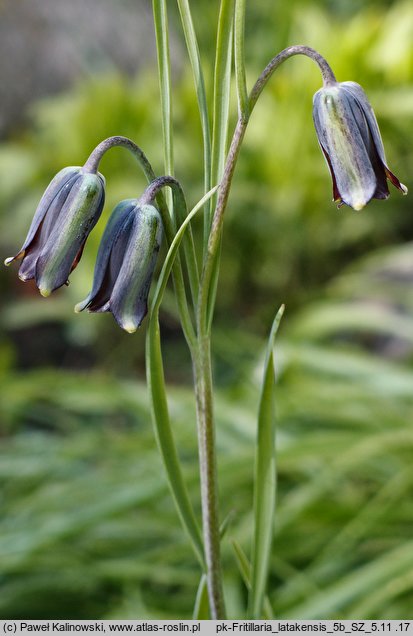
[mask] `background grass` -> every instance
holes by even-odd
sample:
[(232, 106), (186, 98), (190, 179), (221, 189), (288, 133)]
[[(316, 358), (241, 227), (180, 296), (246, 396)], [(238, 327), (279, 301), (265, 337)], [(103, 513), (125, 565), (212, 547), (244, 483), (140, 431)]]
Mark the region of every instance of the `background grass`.
[[(270, 84), (251, 121), (235, 179), (224, 236), (222, 271), (213, 339), (217, 402), (221, 513), (233, 515), (223, 544), (229, 616), (242, 618), (248, 596), (230, 544), (233, 537), (249, 552), (252, 522), (253, 444), (266, 337), (275, 309), (284, 301), (287, 306), (276, 353), (279, 467), (278, 506), (268, 595), (279, 618), (411, 619), (413, 586), (413, 463), (413, 230), (410, 197), (402, 198), (394, 189), (388, 202), (373, 202), (359, 214), (331, 204), (331, 182), (315, 137), (311, 117), (311, 96), (320, 86), (318, 71), (306, 59), (293, 59), (282, 68)], [(118, 149), (105, 158), (101, 168), (108, 181), (107, 206), (69, 286), (45, 302), (30, 284), (23, 285), (12, 270), (1, 271), (0, 422), (0, 618), (189, 618), (200, 574), (175, 513), (153, 438), (144, 378), (144, 329), (133, 337), (120, 332), (110, 315), (73, 315), (73, 307), (89, 290), (98, 242), (110, 209), (119, 199), (136, 196), (144, 184), (130, 157)], [(378, 116), (391, 169), (409, 186), (413, 165), (413, 9), (409, 2), (354, 3), (268, 2), (248, 10), (246, 47), (249, 85), (269, 58), (281, 47), (300, 42), (316, 47), (329, 60), (339, 79), (363, 83)], [(33, 104), (30, 126), (11, 135), (0, 147), (1, 252), (7, 257), (19, 248), (44, 187), (61, 166), (81, 164), (98, 140), (115, 133), (130, 136), (145, 149), (158, 172), (163, 158), (156, 72), (148, 68), (132, 79), (115, 74), (98, 76), (53, 99)], [(170, 290), (161, 313), (171, 411), (191, 496), (199, 513), (194, 405), (190, 387), (191, 371)], [(191, 207), (202, 194), (201, 134), (189, 70), (184, 64), (174, 78), (176, 169)], [(217, 3), (196, 2), (193, 7), (207, 79), (212, 77), (211, 35), (217, 18)], [(172, 10), (171, 19), (179, 33), (179, 20)]]

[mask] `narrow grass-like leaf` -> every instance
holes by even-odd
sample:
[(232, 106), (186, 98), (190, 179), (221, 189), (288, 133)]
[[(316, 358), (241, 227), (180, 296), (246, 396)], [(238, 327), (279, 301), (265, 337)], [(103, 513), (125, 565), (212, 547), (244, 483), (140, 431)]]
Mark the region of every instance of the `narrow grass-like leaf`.
[[(193, 74), (200, 115), (203, 138), (204, 150), (204, 183), (205, 191), (210, 190), (211, 184), (210, 178), (211, 172), (211, 142), (210, 127), (207, 101), (204, 78), (202, 69), (198, 44), (188, 0), (177, 0), (187, 47)], [(209, 232), (209, 221), (207, 213), (204, 217), (204, 249), (206, 249)]]
[(211, 196), (215, 193), (219, 186), (216, 186), (205, 194), (203, 198), (198, 202), (187, 216), (177, 232), (170, 246), (161, 271), (152, 301), (151, 312), (153, 313), (158, 311), (167, 282), (170, 273), (173, 266), (176, 255), (185, 232), (191, 220), (196, 214), (205, 204)]
[(246, 118), (249, 114), (249, 104), (245, 70), (244, 38), (245, 22), (246, 0), (235, 0), (234, 34), (234, 50), (236, 77), (239, 111), (240, 115)]
[(165, 174), (173, 176), (174, 172), (173, 139), (172, 118), (172, 99), (169, 46), (169, 33), (167, 11), (166, 0), (153, 0), (152, 2), (156, 39), (161, 102), (164, 152), (164, 160)]
[(158, 314), (164, 291), (179, 248), (180, 243), (191, 220), (217, 188), (213, 189), (205, 195), (191, 211), (178, 231), (171, 244), (161, 272), (152, 302), (151, 315), (146, 340), (146, 369), (154, 423), (158, 443), (166, 470), (170, 487), (182, 522), (189, 535), (196, 554), (200, 562), (204, 567), (203, 552), (203, 545), (200, 532), (186, 488), (172, 431), (167, 401), (162, 358)]
[[(174, 176), (173, 128), (172, 101), (169, 37), (169, 31), (166, 0), (152, 0), (156, 39), (161, 103), (164, 150), (164, 167), (166, 175)], [(184, 240), (184, 256), (188, 272), (193, 303), (197, 297), (199, 278), (194, 244), (191, 227)], [(183, 201), (177, 200), (175, 189), (173, 194), (168, 190), (167, 199), (174, 227), (182, 222), (186, 215), (186, 203), (182, 195)]]
[[(218, 183), (221, 179), (225, 164), (228, 136), (232, 56), (233, 24), (234, 16), (234, 0), (222, 0), (220, 10), (218, 25), (214, 80), (213, 119), (212, 146), (211, 171), (211, 183)], [(213, 277), (208, 300), (208, 321), (210, 326), (212, 319), (215, 302), (219, 272), (221, 245), (216, 257)], [(211, 197), (208, 226), (211, 224), (216, 197)]]
[[(226, 155), (228, 132), (232, 58), (232, 44), (234, 9), (234, 0), (222, 0), (221, 4), (218, 24), (214, 78), (213, 119), (211, 172), (211, 183), (218, 183), (222, 175)], [(213, 205), (214, 198), (210, 201)]]
[(401, 576), (392, 578), (383, 585), (380, 585), (378, 589), (371, 592), (367, 599), (363, 598), (361, 602), (358, 602), (351, 607), (352, 615), (372, 618), (374, 620), (380, 610), (384, 606), (389, 606), (389, 600), (405, 595), (411, 598), (411, 594), (413, 589), (413, 572), (410, 568), (410, 570), (401, 574)]
[[(172, 96), (169, 39), (169, 31), (166, 0), (153, 0), (153, 11), (157, 46), (159, 81), (160, 85), (164, 152), (164, 166), (166, 175), (174, 175), (173, 131)], [(184, 256), (186, 261), (193, 300), (197, 298), (199, 277), (194, 244), (191, 227), (184, 238)], [(169, 190), (168, 195), (168, 203), (174, 223), (180, 225), (186, 217), (187, 208), (185, 200), (177, 200), (177, 193), (174, 189), (172, 197)]]
[(220, 526), (220, 537), (221, 541), (225, 536), (233, 520), (235, 515), (234, 511), (230, 511), (226, 516)]
[[(184, 235), (183, 240), (183, 254), (187, 269), (190, 287), (194, 307), (195, 309), (198, 297), (199, 285), (199, 274), (194, 241), (191, 226), (189, 225), (187, 230)], [(179, 226), (184, 222), (187, 216), (187, 206), (185, 197), (182, 189), (173, 188), (173, 206), (176, 224)]]
[(193, 613), (193, 620), (209, 620), (210, 616), (207, 583), (207, 578), (204, 573), (201, 577), (197, 592)]
[(274, 394), (275, 380), (273, 353), (274, 340), (285, 308), (282, 304), (274, 320), (267, 346), (262, 387), (259, 406), (254, 485), (254, 529), (252, 555), (251, 587), (249, 601), (249, 617), (257, 619), (261, 618), (266, 584), (268, 573), (274, 519), (276, 487), (275, 438), (275, 398)]
[(183, 476), (171, 426), (167, 401), (161, 347), (159, 322), (157, 312), (151, 316), (146, 339), (146, 366), (147, 378), (156, 437), (166, 471), (169, 483), (181, 521), (189, 536), (195, 553), (204, 570), (203, 544), (200, 531), (187, 490)]
[[(245, 553), (239, 543), (233, 538), (231, 542), (234, 550), (239, 571), (248, 590), (252, 589), (251, 588), (251, 566)], [(273, 619), (274, 615), (270, 602), (266, 595), (263, 602), (263, 615), (264, 619), (271, 620)]]
[(313, 595), (312, 598), (294, 606), (291, 610), (296, 618), (310, 620), (318, 618), (327, 619), (335, 617), (339, 615), (345, 617), (345, 609), (354, 601), (358, 600), (361, 594), (368, 598), (368, 594), (374, 593), (379, 589), (390, 584), (394, 579), (398, 580), (402, 576), (410, 576), (413, 568), (413, 541), (406, 541), (400, 545), (351, 572), (347, 575), (338, 579), (326, 589), (322, 590), (317, 596)]

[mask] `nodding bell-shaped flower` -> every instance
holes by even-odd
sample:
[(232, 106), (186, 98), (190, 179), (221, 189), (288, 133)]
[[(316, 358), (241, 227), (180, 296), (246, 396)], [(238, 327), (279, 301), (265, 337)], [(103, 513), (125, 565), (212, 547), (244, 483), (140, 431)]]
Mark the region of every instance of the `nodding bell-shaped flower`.
[(19, 278), (25, 282), (34, 278), (42, 296), (46, 296), (64, 284), (68, 284), (68, 277), (80, 260), (86, 239), (99, 218), (103, 208), (105, 196), (105, 181), (103, 176), (94, 172), (89, 172), (80, 167), (67, 167), (60, 171), (49, 184), (38, 206), (25, 241), (19, 252), (14, 256), (7, 259), (4, 264), (8, 265), (15, 260), (22, 260), (19, 272)]
[(99, 248), (94, 274), (93, 287), (87, 298), (75, 307), (76, 313), (86, 309), (90, 312), (111, 312), (121, 328), (130, 333), (135, 332), (142, 322), (147, 312), (147, 301), (153, 273), (161, 243), (163, 230), (161, 217), (158, 211), (152, 204), (140, 204), (138, 199), (129, 199), (121, 202), (115, 207), (105, 229)]
[(313, 117), (318, 140), (330, 170), (333, 182), (333, 198), (339, 205), (346, 204), (357, 210), (362, 209), (372, 198), (385, 199), (389, 196), (387, 178), (401, 191), (406, 195), (407, 189), (388, 168), (386, 161), (383, 145), (375, 115), (362, 87), (355, 82), (330, 82), (314, 95), (313, 104)]

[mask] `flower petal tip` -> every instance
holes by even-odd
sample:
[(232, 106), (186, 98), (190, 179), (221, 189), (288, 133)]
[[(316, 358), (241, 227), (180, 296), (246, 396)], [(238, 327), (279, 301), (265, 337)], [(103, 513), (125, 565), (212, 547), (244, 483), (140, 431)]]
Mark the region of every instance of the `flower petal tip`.
[(130, 321), (125, 321), (127, 322), (123, 322), (122, 327), (125, 331), (131, 334), (136, 332), (138, 327), (137, 326), (137, 325)]
[(16, 256), (6, 258), (4, 261), (4, 265), (6, 266), (10, 266), (11, 263), (16, 260), (21, 260), (25, 255), (26, 250), (22, 250), (15, 255)]
[(51, 290), (47, 288), (39, 287), (39, 291), (42, 296), (46, 298), (50, 296), (51, 294)]
[(87, 306), (89, 302), (89, 299), (81, 301), (75, 305), (74, 310), (75, 313), (81, 313)]
[(402, 192), (404, 196), (408, 194), (408, 189), (404, 184), (400, 183), (401, 189)]
[(365, 201), (359, 202), (357, 202), (357, 201), (353, 203), (351, 207), (356, 211), (360, 211), (361, 210), (365, 207), (366, 203)]

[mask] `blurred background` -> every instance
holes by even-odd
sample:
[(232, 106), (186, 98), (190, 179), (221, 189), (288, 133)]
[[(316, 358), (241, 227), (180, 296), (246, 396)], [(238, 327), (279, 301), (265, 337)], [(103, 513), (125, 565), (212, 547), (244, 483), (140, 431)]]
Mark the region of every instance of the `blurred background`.
[[(268, 593), (278, 618), (413, 619), (413, 220), (411, 199), (392, 189), (388, 202), (374, 201), (360, 213), (332, 204), (331, 181), (312, 126), (312, 95), (320, 86), (319, 71), (310, 60), (294, 57), (276, 73), (257, 106), (241, 153), (227, 215), (213, 342), (222, 516), (233, 515), (223, 546), (229, 616), (242, 619), (247, 595), (230, 544), (235, 537), (248, 553), (251, 539), (253, 446), (264, 346), (274, 313), (283, 301), (287, 308), (277, 345), (278, 461), (278, 505)], [(107, 205), (68, 287), (43, 300), (32, 284), (18, 281), (16, 266), (0, 270), (1, 300), (0, 373), (0, 619), (190, 618), (200, 573), (173, 508), (152, 432), (144, 374), (144, 326), (133, 337), (120, 331), (111, 315), (75, 315), (72, 308), (90, 289), (95, 255), (105, 221), (117, 200), (137, 196), (145, 186), (131, 156), (116, 148), (100, 164), (107, 181)], [(15, 253), (21, 245), (40, 196), (53, 175), (65, 165), (81, 165), (99, 140), (115, 133), (130, 136), (145, 149), (157, 173), (163, 173), (160, 108), (150, 1), (124, 0), (3, 0), (0, 5), (0, 214), (2, 259)], [(246, 51), (249, 87), (270, 58), (285, 46), (301, 43), (314, 47), (328, 59), (339, 80), (354, 80), (364, 85), (378, 118), (390, 168), (411, 190), (413, 186), (413, 7), (410, 1), (291, 0), (287, 2), (247, 2)], [(173, 2), (170, 9), (174, 96), (176, 173), (192, 207), (202, 194), (202, 143), (197, 108), (178, 15)], [(191, 496), (199, 512), (196, 442), (190, 364), (170, 291), (161, 316), (171, 412)], [(211, 92), (218, 0), (191, 2), (210, 96)]]

